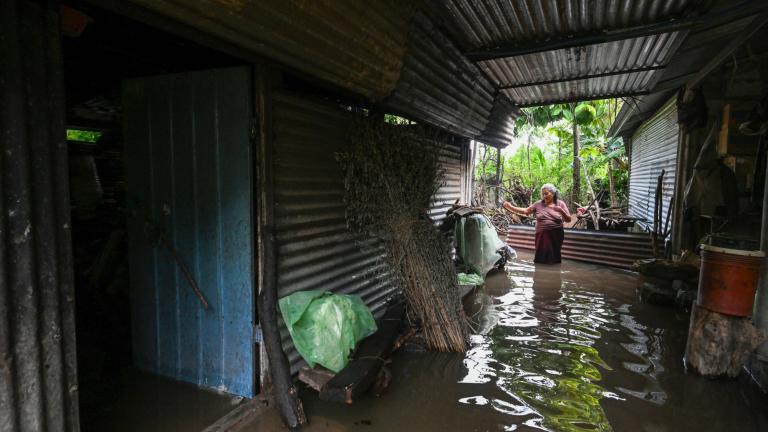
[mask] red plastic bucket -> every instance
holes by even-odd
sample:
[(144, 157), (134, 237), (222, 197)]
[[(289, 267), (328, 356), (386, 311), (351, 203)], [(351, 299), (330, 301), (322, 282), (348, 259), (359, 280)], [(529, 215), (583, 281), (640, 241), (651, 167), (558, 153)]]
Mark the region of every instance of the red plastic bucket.
[(724, 248), (706, 245), (702, 245), (702, 259), (699, 280), (697, 304), (712, 311), (728, 315), (746, 317), (751, 316), (755, 294), (764, 253), (760, 251), (748, 251)]

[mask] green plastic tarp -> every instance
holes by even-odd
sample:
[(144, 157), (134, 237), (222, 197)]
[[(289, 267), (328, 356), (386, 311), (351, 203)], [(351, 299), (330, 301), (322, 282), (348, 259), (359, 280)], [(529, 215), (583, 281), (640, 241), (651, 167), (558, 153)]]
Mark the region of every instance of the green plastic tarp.
[(359, 341), (374, 333), (378, 329), (370, 311), (358, 296), (333, 294), (328, 292), (314, 290), (293, 293), (279, 300), (279, 308), (297, 350), (304, 360), (312, 367), (319, 364), (334, 372), (339, 372), (347, 365), (349, 354)]
[(502, 257), (498, 250), (505, 246), (489, 219), (484, 214), (474, 214), (469, 216), (461, 218), (456, 222), (455, 231), (456, 252), (463, 262), (475, 273), (484, 278), (487, 272), (491, 270)]

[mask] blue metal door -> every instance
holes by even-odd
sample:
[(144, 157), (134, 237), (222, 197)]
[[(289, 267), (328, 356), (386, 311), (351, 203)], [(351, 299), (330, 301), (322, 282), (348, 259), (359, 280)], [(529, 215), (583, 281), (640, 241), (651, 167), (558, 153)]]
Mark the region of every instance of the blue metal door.
[[(169, 75), (129, 80), (123, 86), (124, 132), (126, 161), (132, 334), (134, 364), (141, 369), (176, 379), (247, 397), (254, 394), (254, 275), (252, 153), (249, 130), (252, 113), (250, 68), (234, 68)], [(206, 310), (192, 287), (191, 279), (195, 282), (208, 306)]]

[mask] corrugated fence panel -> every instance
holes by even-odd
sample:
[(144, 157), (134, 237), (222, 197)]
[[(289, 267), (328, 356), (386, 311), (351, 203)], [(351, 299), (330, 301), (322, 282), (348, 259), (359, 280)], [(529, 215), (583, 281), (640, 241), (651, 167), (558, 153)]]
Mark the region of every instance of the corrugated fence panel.
[(377, 100), (389, 94), (397, 82), (402, 64), (409, 22), (415, 10), (417, 2), (398, 0), (367, 2), (348, 0), (285, 1), (157, 0), (130, 0), (131, 2), (215, 36), (236, 46), (262, 55), (300, 71), (335, 84), (343, 88)]
[[(603, 231), (579, 230), (565, 230), (565, 238), (562, 248), (562, 258), (607, 265), (629, 269), (636, 260), (653, 257), (650, 235), (643, 233), (615, 233)], [(535, 227), (519, 225), (511, 227), (506, 235), (506, 242), (514, 248), (534, 250)]]
[(645, 218), (648, 225), (652, 226), (654, 213), (654, 200), (658, 177), (663, 169), (665, 173), (663, 184), (663, 210), (660, 223), (664, 224), (668, 214), (674, 189), (679, 130), (677, 119), (676, 98), (672, 98), (650, 119), (642, 124), (632, 137), (632, 141), (629, 189), (629, 213), (633, 216)]
[[(359, 295), (378, 318), (383, 314), (387, 298), (399, 289), (391, 280), (382, 244), (377, 240), (356, 238), (348, 231), (345, 214), (343, 173), (335, 155), (348, 146), (347, 133), (353, 122), (353, 114), (334, 104), (282, 93), (275, 95), (273, 104), (275, 215), (278, 296), (283, 297), (297, 291), (310, 290), (324, 290), (339, 293)], [(293, 345), (285, 325), (281, 321), (281, 332), (284, 348), (295, 373), (304, 363)]]
[(428, 213), (431, 219), (438, 225), (445, 219), (448, 211), (457, 200), (461, 201), (462, 197), (462, 179), (465, 174), (463, 170), (462, 161), (462, 146), (465, 140), (457, 139), (453, 139), (449, 142), (440, 146), (440, 167), (444, 173), (443, 183), (436, 193)]
[[(125, 82), (123, 90), (127, 182), (132, 333), (135, 365), (142, 369), (180, 380), (248, 397), (254, 394), (253, 318), (254, 294), (251, 145), (249, 135), (251, 112), (251, 77), (249, 68), (236, 68), (136, 79)], [(167, 248), (155, 244), (152, 232), (161, 233), (178, 254), (193, 276), (209, 305), (206, 311)]]
[(68, 162), (64, 123), (64, 102), (59, 35), (60, 25), (57, 2), (4, 1), (0, 21), (0, 155), (0, 432), (77, 431), (79, 426), (74, 314), (74, 295), (71, 246)]

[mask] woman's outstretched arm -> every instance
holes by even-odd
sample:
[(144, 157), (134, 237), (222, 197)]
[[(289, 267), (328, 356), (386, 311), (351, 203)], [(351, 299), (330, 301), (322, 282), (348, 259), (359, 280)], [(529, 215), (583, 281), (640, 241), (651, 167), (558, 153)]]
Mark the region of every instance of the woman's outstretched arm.
[(526, 215), (530, 215), (533, 211), (533, 206), (530, 206), (526, 208), (512, 206), (510, 202), (504, 201), (503, 205), (502, 205), (504, 209), (514, 213), (518, 213)]

